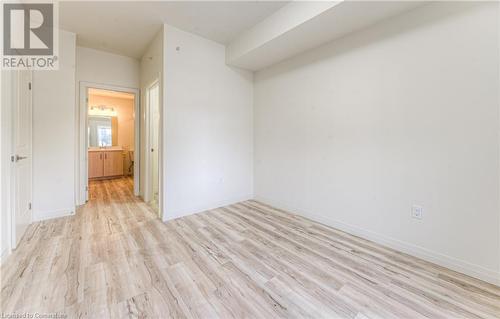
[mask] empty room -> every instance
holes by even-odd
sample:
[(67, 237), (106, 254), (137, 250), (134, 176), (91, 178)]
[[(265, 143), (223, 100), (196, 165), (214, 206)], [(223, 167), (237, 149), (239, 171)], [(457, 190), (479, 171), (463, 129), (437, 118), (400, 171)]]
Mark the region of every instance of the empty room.
[(0, 317), (5, 318), (447, 318), (500, 318), (500, 2), (489, 1), (7, 1), (1, 2), (0, 177)]

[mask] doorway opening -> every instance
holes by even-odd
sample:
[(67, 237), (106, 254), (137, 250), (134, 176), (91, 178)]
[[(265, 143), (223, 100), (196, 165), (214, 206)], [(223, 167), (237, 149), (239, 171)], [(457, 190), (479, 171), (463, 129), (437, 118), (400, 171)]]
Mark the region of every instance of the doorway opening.
[(89, 88), (88, 93), (87, 127), (88, 135), (88, 181), (95, 180), (122, 178), (127, 178), (133, 181), (134, 172), (135, 132), (135, 112), (134, 108), (135, 102), (135, 95), (131, 93), (101, 89)]
[(159, 152), (160, 148), (160, 93), (158, 80), (146, 89), (146, 111), (145, 109), (146, 134), (147, 138), (146, 143), (147, 156), (146, 157), (146, 182), (145, 201), (160, 215), (159, 209), (160, 193), (160, 173), (159, 168), (160, 156)]
[(139, 154), (135, 151), (140, 149), (139, 140), (139, 123), (137, 114), (139, 114), (138, 90), (86, 83), (81, 83), (80, 94), (83, 101), (81, 111), (81, 124), (82, 129), (80, 133), (81, 148), (80, 177), (80, 204), (84, 204), (89, 198), (89, 184), (105, 180), (123, 180), (128, 192), (135, 196), (139, 195), (139, 172), (138, 168)]

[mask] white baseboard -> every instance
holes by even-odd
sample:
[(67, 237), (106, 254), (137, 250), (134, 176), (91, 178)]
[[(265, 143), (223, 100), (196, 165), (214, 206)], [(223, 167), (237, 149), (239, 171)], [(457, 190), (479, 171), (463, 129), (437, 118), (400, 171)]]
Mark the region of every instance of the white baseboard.
[(178, 218), (198, 213), (209, 210), (215, 209), (221, 207), (228, 206), (236, 203), (253, 199), (253, 195), (246, 195), (242, 196), (236, 197), (230, 199), (209, 203), (207, 205), (199, 206), (195, 206), (182, 209), (175, 212), (167, 212), (163, 214), (163, 220), (164, 222)]
[(255, 197), (255, 200), (289, 212), (298, 214), (302, 216), (357, 236), (402, 252), (422, 259), (450, 269), (470, 276), (490, 283), (495, 285), (500, 286), (500, 272), (488, 269), (476, 264), (474, 264), (437, 252), (424, 248), (414, 244), (389, 237), (384, 235), (333, 219), (327, 216), (322, 216), (304, 212), (298, 209), (261, 197)]
[(72, 208), (64, 209), (55, 211), (39, 212), (39, 211), (34, 213), (33, 218), (34, 221), (41, 221), (46, 220), (63, 217), (74, 215), (76, 210), (76, 206)]

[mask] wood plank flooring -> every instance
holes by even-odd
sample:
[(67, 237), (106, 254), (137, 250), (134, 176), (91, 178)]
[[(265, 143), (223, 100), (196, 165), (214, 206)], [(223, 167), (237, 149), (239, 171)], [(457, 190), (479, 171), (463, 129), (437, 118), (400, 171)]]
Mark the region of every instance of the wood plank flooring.
[(325, 226), (254, 201), (249, 201), (162, 223), (150, 208), (133, 195), (131, 179), (123, 179), (91, 182), (90, 187), (90, 201), (73, 216), (37, 223), (30, 227), (21, 244), (1, 268), (1, 313), (17, 312), (60, 313), (72, 318), (385, 318), (500, 318), (500, 288)]

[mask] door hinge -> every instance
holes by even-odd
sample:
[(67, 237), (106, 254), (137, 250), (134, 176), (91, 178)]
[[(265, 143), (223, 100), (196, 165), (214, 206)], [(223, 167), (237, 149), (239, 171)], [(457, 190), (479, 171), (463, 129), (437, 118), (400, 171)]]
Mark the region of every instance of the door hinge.
[(32, 202), (28, 203), (28, 207), (30, 211), (32, 208), (32, 204), (30, 203)]
[(15, 156), (11, 156), (11, 162), (15, 162)]
[(32, 88), (32, 84), (30, 81), (28, 84), (29, 90), (33, 89)]

